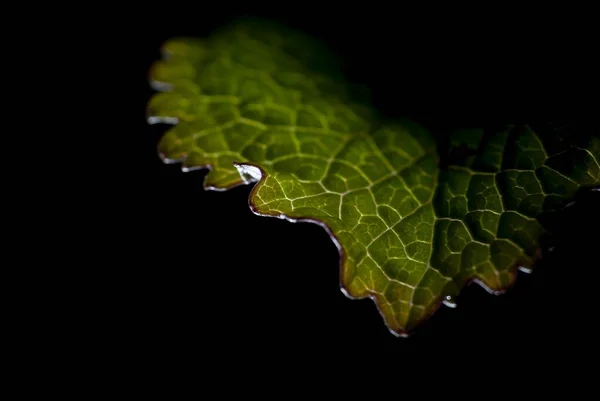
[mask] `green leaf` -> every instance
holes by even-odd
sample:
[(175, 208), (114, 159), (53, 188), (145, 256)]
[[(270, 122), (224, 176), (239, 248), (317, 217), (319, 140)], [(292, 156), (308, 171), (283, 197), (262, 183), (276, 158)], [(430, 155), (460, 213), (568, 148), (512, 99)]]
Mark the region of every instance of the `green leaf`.
[(249, 198), (250, 207), (256, 214), (318, 223), (325, 227), (340, 250), (341, 288), (350, 298), (372, 297), (391, 332), (405, 336), (427, 318), (445, 301), (448, 305), (466, 284), (474, 280), (493, 293), (502, 293), (515, 281), (517, 268), (531, 270), (540, 253), (540, 238), (547, 230), (546, 217), (564, 206), (580, 188), (600, 184), (600, 140), (597, 134), (570, 138), (557, 132), (541, 135), (526, 125), (508, 125), (492, 130), (458, 131), (448, 142), (449, 148), (439, 153), (432, 135), (421, 125), (407, 120), (385, 122), (352, 87), (342, 82), (335, 62), (327, 58), (327, 51), (302, 35), (265, 22), (241, 21), (205, 39), (181, 38), (168, 41), (163, 48), (164, 58), (151, 68), (151, 82), (159, 92), (149, 101), (149, 122), (177, 123), (160, 139), (159, 152), (165, 162), (181, 162), (184, 169), (209, 168), (203, 187), (221, 190), (257, 181)]

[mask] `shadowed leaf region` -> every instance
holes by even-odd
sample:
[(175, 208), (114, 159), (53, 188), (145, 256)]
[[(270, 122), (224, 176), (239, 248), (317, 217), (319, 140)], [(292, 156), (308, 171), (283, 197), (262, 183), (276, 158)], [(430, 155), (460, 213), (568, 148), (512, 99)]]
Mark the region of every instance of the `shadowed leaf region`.
[(207, 189), (224, 189), (257, 181), (250, 195), (250, 207), (256, 214), (317, 222), (325, 227), (340, 250), (340, 280), (343, 291), (352, 298), (372, 297), (391, 332), (404, 336), (433, 314), (443, 301), (452, 300), (467, 283), (474, 280), (492, 293), (502, 293), (515, 281), (517, 268), (531, 269), (539, 254), (539, 239), (547, 231), (544, 216), (559, 210), (581, 188), (600, 184), (600, 140), (596, 134), (574, 139), (555, 133), (540, 135), (526, 125), (508, 125), (492, 130), (458, 131), (449, 142), (448, 159), (452, 163), (442, 166), (434, 138), (423, 126), (407, 120), (383, 121), (358, 92), (342, 81), (335, 63), (318, 43), (279, 26), (245, 20), (222, 29), (207, 39), (179, 38), (168, 41), (162, 49), (164, 57), (152, 66), (149, 79), (158, 92), (149, 100), (148, 122), (174, 124), (159, 141), (159, 153), (165, 162), (180, 162), (183, 169), (210, 168), (203, 185)]

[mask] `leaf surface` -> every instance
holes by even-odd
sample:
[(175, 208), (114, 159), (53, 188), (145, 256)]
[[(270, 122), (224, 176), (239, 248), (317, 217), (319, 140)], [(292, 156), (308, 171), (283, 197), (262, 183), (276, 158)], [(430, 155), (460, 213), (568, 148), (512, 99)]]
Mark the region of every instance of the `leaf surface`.
[(530, 270), (539, 256), (540, 238), (546, 231), (545, 217), (561, 209), (580, 188), (600, 185), (600, 140), (597, 133), (570, 138), (557, 131), (542, 135), (526, 125), (508, 125), (494, 129), (458, 131), (440, 155), (430, 131), (410, 120), (383, 121), (356, 89), (343, 82), (335, 62), (319, 44), (282, 27), (254, 21), (241, 21), (205, 39), (179, 38), (168, 41), (163, 48), (164, 59), (153, 64), (149, 78), (157, 91), (148, 104), (148, 122), (176, 124), (161, 138), (158, 151), (165, 162), (181, 162), (183, 169), (210, 168), (203, 185), (207, 189), (222, 190), (257, 181), (248, 201), (256, 214), (318, 223), (325, 227), (340, 250), (340, 284), (350, 298), (373, 298), (390, 331), (398, 335), (407, 335), (445, 302), (449, 305), (464, 285), (474, 280), (493, 293), (502, 293), (514, 283), (517, 268)]

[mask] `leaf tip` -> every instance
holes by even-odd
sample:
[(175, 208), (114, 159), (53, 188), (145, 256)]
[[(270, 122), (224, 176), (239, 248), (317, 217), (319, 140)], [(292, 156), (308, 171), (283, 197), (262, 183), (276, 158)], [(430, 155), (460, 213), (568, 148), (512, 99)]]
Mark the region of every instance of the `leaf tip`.
[(531, 267), (523, 266), (518, 266), (517, 269), (521, 272), (525, 273), (526, 274), (530, 274), (534, 271), (533, 270)]
[(457, 307), (457, 303), (455, 298), (450, 295), (446, 295), (443, 299), (442, 302), (444, 305), (448, 307), (453, 309)]
[(413, 334), (406, 332), (400, 331), (396, 331), (388, 327), (389, 332), (393, 335), (398, 338), (404, 338), (404, 339), (408, 338)]
[(181, 163), (184, 159), (185, 158), (176, 159), (170, 158), (163, 152), (160, 151), (159, 150), (158, 155), (161, 161), (165, 164), (174, 164)]
[(173, 56), (190, 57), (198, 57), (198, 53), (201, 48), (204, 41), (202, 39), (194, 37), (173, 37), (167, 40), (160, 46), (160, 54), (162, 59), (167, 60), (171, 59)]

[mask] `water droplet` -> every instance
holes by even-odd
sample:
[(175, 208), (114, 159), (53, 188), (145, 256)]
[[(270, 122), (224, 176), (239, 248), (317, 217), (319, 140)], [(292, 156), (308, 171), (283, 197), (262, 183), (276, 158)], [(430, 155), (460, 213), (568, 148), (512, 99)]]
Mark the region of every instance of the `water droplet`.
[(529, 267), (523, 266), (518, 266), (518, 270), (522, 272), (527, 274), (531, 274), (533, 270)]
[(445, 305), (448, 307), (452, 308), (456, 308), (457, 305), (455, 300), (453, 296), (450, 295), (446, 295), (444, 298), (443, 303)]

